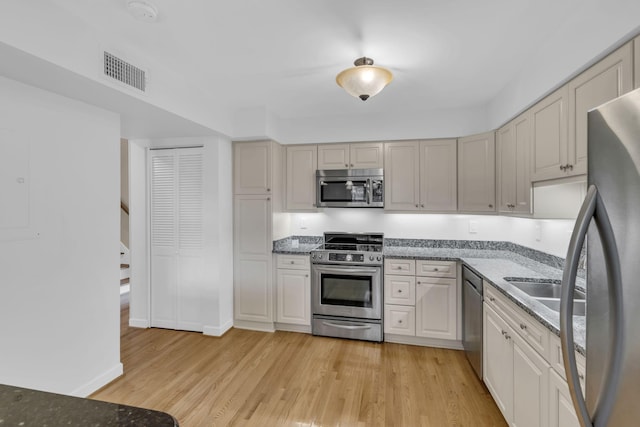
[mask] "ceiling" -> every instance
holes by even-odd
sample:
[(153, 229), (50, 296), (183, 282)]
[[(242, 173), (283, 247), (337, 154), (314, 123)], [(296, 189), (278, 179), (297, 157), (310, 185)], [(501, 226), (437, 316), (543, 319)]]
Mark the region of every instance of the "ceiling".
[[(164, 79), (180, 89), (183, 97), (197, 99), (199, 115), (175, 107), (178, 115), (232, 137), (250, 137), (254, 134), (287, 133), (285, 124), (304, 135), (304, 128), (291, 123), (322, 123), (322, 127), (333, 125), (331, 118), (342, 117), (341, 128), (349, 127), (343, 117), (370, 118), (356, 123), (375, 125), (383, 116), (409, 117), (418, 122), (422, 116), (446, 113), (449, 120), (460, 110), (483, 116), (472, 127), (489, 126), (512, 115), (557, 84), (637, 26), (631, 18), (620, 22), (629, 12), (640, 13), (637, 0), (407, 0), (217, 0), (147, 0), (156, 6), (160, 17), (154, 24), (137, 21), (126, 10), (126, 0), (33, 0), (35, 4), (59, 12), (48, 16), (65, 16), (67, 21), (80, 23), (101, 46), (116, 46), (133, 63), (149, 70), (150, 90), (162, 90)], [(335, 75), (362, 55), (393, 71), (394, 81), (377, 96), (365, 102), (350, 96), (335, 84)], [(29, 11), (17, 1), (9, 1), (17, 12), (26, 15)], [(516, 94), (525, 78), (531, 79), (531, 89)], [(215, 123), (206, 120), (215, 114), (226, 119)], [(436, 133), (463, 132), (451, 126)], [(409, 124), (416, 134), (427, 125)], [(581, 40), (603, 40), (585, 47)], [(557, 59), (541, 68), (541, 61)], [(327, 139), (339, 139), (340, 131)], [(158, 105), (170, 102), (167, 95)], [(178, 104), (191, 102), (182, 98)]]

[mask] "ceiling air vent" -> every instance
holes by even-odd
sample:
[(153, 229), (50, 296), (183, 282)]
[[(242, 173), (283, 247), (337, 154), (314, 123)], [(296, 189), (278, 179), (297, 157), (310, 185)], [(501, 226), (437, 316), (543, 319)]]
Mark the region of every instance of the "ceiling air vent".
[(141, 91), (145, 93), (145, 71), (105, 51), (104, 54), (104, 74), (125, 84)]

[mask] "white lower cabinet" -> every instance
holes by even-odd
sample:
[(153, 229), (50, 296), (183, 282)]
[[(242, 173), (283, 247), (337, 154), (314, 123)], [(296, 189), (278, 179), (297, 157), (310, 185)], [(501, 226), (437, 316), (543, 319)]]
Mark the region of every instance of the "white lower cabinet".
[(276, 286), (276, 322), (296, 325), (311, 326), (310, 277), (309, 257), (296, 255), (277, 255)]
[(445, 261), (395, 259), (387, 258), (385, 262), (385, 271), (391, 273), (385, 275), (384, 284), (384, 332), (393, 336), (384, 338), (390, 341), (395, 341), (393, 335), (416, 337), (411, 344), (436, 345), (448, 346), (443, 341), (456, 341), (457, 336), (458, 290), (456, 262)]
[(456, 284), (456, 279), (418, 276), (416, 279), (416, 336), (431, 338), (456, 340), (456, 317), (457, 313), (456, 308), (457, 299)]
[[(579, 426), (564, 376), (559, 349), (559, 339), (547, 330), (531, 330), (533, 319), (527, 314), (489, 285), (485, 284), (483, 378), (486, 385), (509, 425), (516, 427), (568, 427)], [(577, 355), (580, 380), (584, 380), (584, 357)]]
[(549, 427), (579, 427), (580, 425), (573, 405), (568, 386), (566, 381), (552, 369), (549, 376)]

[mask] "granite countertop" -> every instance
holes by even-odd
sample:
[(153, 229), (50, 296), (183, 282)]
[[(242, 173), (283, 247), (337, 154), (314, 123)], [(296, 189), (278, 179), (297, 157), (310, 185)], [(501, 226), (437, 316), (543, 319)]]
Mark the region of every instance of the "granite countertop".
[(178, 422), (170, 415), (163, 412), (135, 407), (57, 394), (0, 384), (0, 426), (76, 426), (80, 427), (101, 426), (110, 426), (171, 427), (178, 426)]
[[(518, 254), (510, 250), (428, 247), (384, 246), (384, 257), (461, 261), (481, 276), (495, 288), (552, 332), (559, 336), (559, 313), (550, 309), (535, 299), (506, 281), (504, 277), (540, 279), (562, 279), (562, 273), (561, 269)], [(575, 348), (578, 353), (585, 355), (585, 330), (586, 324), (584, 316), (574, 316), (574, 334)], [(578, 278), (577, 287), (584, 290), (585, 284), (584, 279)]]
[[(561, 280), (564, 259), (508, 242), (443, 240), (397, 239), (385, 239), (383, 253), (385, 257), (398, 258), (461, 261), (484, 278), (489, 283), (557, 336), (559, 336), (559, 313), (552, 310), (535, 299), (509, 283), (504, 278), (552, 279)], [(322, 236), (293, 236), (273, 242), (273, 253), (284, 254), (306, 255), (324, 243)], [(586, 324), (584, 316), (574, 316), (574, 334), (575, 348), (580, 354), (585, 355), (585, 330)], [(584, 271), (581, 271), (577, 280), (576, 287), (585, 290)]]

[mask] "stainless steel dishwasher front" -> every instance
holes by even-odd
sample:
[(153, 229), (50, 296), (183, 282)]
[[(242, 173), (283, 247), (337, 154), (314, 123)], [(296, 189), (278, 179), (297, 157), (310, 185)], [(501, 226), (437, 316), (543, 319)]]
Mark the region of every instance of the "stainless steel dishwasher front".
[(478, 376), (482, 381), (482, 375), (483, 333), (483, 297), (482, 278), (465, 266), (462, 267), (463, 293), (462, 297), (463, 319), (463, 325), (462, 338), (464, 350), (471, 365)]

